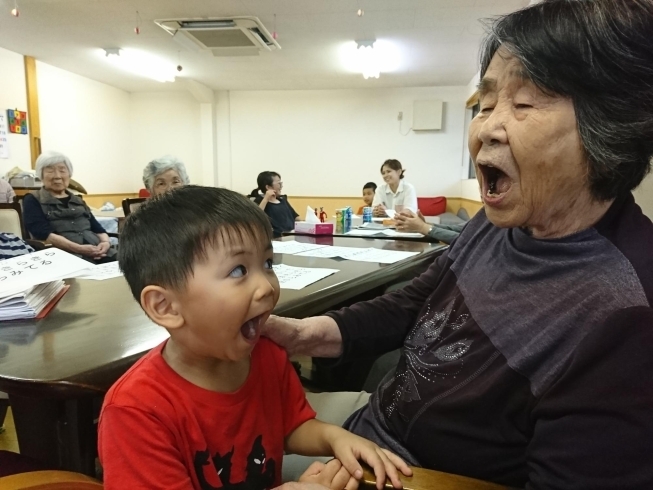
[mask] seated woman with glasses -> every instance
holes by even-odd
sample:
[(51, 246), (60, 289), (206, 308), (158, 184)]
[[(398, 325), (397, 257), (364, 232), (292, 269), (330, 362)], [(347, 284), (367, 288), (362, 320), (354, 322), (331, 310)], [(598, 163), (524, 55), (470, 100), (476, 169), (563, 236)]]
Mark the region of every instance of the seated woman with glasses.
[(281, 237), (283, 232), (288, 232), (294, 230), (294, 223), (299, 216), (292, 207), (288, 201), (286, 196), (281, 194), (283, 186), (280, 175), (272, 171), (264, 171), (259, 174), (257, 178), (257, 183), (258, 187), (251, 192), (250, 197), (254, 198), (254, 202), (267, 214), (270, 220), (275, 238)]

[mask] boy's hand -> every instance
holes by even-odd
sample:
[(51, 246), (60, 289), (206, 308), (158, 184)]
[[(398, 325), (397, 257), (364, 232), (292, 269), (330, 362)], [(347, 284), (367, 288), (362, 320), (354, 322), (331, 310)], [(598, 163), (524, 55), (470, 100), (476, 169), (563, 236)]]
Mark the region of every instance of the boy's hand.
[(387, 477), (391, 482), (394, 488), (400, 489), (403, 488), (397, 469), (407, 476), (412, 475), (412, 471), (406, 463), (396, 455), (379, 447), (374, 443), (363, 438), (341, 429), (333, 439), (331, 445), (334, 454), (353, 477), (359, 480), (363, 477), (363, 469), (357, 460), (363, 460), (373, 469), (376, 477), (376, 487), (381, 490), (384, 486)]
[(318, 484), (333, 490), (357, 490), (359, 481), (352, 477), (340, 461), (336, 459), (332, 459), (325, 464), (319, 461), (314, 461), (299, 479), (299, 483), (311, 483)]

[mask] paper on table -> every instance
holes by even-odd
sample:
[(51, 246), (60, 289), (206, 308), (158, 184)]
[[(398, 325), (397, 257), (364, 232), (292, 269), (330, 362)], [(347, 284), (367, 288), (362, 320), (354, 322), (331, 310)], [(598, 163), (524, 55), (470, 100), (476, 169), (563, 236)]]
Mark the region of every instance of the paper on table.
[(387, 215), (390, 219), (394, 219), (396, 212), (395, 210), (391, 209), (385, 209), (385, 211)]
[(321, 222), (315, 214), (314, 210), (309, 206), (307, 206), (306, 216), (305, 221), (309, 223), (316, 224)]
[(352, 249), (347, 253), (340, 256), (348, 260), (390, 264), (397, 262), (418, 254), (418, 252), (411, 252), (387, 250), (372, 248), (365, 249)]
[(421, 237), (425, 236), (420, 233), (416, 232), (399, 232), (395, 230), (391, 229), (387, 229), (382, 231), (383, 234), (387, 236), (396, 237)]
[(379, 228), (377, 229), (355, 229), (350, 231), (346, 233), (346, 235), (359, 236), (372, 236), (379, 235), (384, 233), (384, 229), (383, 228)]
[(327, 246), (324, 245), (305, 243), (294, 241), (273, 241), (272, 244), (274, 253), (289, 254), (295, 254), (310, 250), (321, 248)]
[(72, 276), (78, 271), (89, 267), (89, 262), (56, 248), (50, 248), (5, 260), (0, 263), (0, 298), (9, 294), (22, 291), (33, 286)]
[(95, 265), (81, 271), (75, 277), (79, 279), (100, 280), (104, 280), (114, 278), (123, 275), (119, 268), (118, 261), (108, 263)]
[(297, 256), (310, 257), (330, 258), (339, 257), (349, 260), (382, 263), (391, 264), (415, 255), (419, 252), (410, 252), (387, 250), (372, 248), (348, 247), (324, 247), (319, 249), (309, 251), (296, 254)]
[(327, 246), (319, 249), (310, 250), (296, 254), (298, 256), (307, 257), (328, 258), (332, 258), (339, 257), (343, 254), (347, 253), (347, 250), (366, 250), (362, 248), (343, 247), (335, 246)]
[(278, 264), (272, 266), (279, 280), (280, 288), (287, 289), (299, 290), (339, 271), (334, 269), (318, 268), (306, 268), (289, 266), (284, 264)]

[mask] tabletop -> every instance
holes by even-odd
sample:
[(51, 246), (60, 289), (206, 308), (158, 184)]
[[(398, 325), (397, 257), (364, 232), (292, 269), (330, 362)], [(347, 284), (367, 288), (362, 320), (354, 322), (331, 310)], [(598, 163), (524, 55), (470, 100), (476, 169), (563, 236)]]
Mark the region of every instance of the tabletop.
[[(47, 390), (52, 397), (62, 396), (76, 390), (81, 395), (103, 392), (141, 356), (167, 338), (167, 332), (150, 321), (133, 298), (123, 277), (101, 281), (73, 279), (65, 281), (71, 285), (70, 289), (50, 314), (42, 320), (0, 322), (0, 391), (27, 395), (33, 390)], [(384, 264), (275, 254), (275, 262), (293, 266), (334, 268), (340, 271), (299, 291), (283, 289), (274, 314), (294, 317), (303, 317), (322, 313), (349, 298), (404, 277), (408, 272), (424, 268), (446, 249), (446, 245), (427, 243), (327, 237), (315, 238), (301, 237), (303, 242), (309, 240), (328, 245), (366, 247), (418, 252), (420, 253), (394, 264)], [(289, 236), (281, 240), (294, 240)]]

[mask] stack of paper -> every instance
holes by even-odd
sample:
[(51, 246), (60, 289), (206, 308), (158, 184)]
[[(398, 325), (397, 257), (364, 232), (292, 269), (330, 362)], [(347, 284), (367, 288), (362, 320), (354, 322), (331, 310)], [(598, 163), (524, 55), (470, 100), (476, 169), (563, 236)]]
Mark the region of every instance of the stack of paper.
[(46, 314), (49, 310), (65, 292), (66, 288), (61, 279), (72, 276), (79, 271), (88, 267), (88, 262), (62, 250), (52, 248), (0, 261), (0, 320), (5, 320), (25, 318), (37, 318)]
[(67, 288), (63, 281), (58, 280), (31, 287), (24, 291), (4, 297), (0, 299), (0, 321), (5, 320), (10, 320), (36, 318), (42, 318), (49, 310), (48, 306), (53, 306), (64, 293)]

